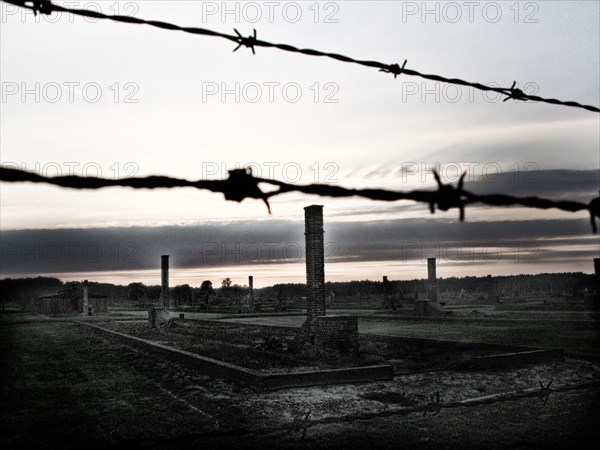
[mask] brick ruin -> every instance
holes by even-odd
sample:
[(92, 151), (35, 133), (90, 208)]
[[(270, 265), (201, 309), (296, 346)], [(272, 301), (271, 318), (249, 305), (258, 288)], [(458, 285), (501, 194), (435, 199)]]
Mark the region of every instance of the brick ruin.
[(108, 299), (106, 295), (90, 294), (89, 284), (88, 280), (84, 280), (78, 287), (62, 290), (50, 295), (39, 296), (35, 304), (36, 308), (39, 313), (56, 315), (59, 314), (72, 314), (91, 315), (100, 312), (107, 312), (107, 307)]
[(359, 349), (358, 340), (358, 322), (356, 316), (326, 316), (324, 261), (323, 205), (312, 205), (305, 208), (305, 229), (307, 304), (307, 318), (302, 326), (300, 335), (305, 344), (310, 348), (318, 353), (326, 353), (357, 354)]

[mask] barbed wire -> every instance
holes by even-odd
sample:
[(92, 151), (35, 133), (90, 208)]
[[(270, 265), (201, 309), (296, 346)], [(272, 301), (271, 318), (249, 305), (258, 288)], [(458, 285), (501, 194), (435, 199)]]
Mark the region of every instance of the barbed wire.
[(395, 79), (400, 75), (416, 76), (428, 80), (469, 87), (483, 91), (491, 91), (499, 93), (505, 96), (504, 101), (511, 99), (526, 101), (532, 101), (579, 108), (594, 112), (600, 112), (600, 108), (590, 105), (586, 105), (573, 101), (563, 101), (553, 98), (546, 98), (527, 94), (517, 87), (515, 80), (510, 88), (494, 87), (476, 82), (470, 82), (457, 78), (451, 78), (434, 74), (425, 74), (413, 69), (406, 68), (407, 60), (405, 60), (402, 66), (396, 63), (389, 64), (376, 61), (355, 59), (348, 56), (311, 49), (300, 48), (287, 44), (274, 43), (258, 39), (256, 29), (252, 30), (254, 34), (244, 38), (235, 28), (235, 35), (227, 34), (204, 28), (179, 26), (168, 22), (141, 19), (132, 16), (114, 15), (108, 15), (97, 11), (73, 8), (67, 8), (53, 3), (49, 0), (1, 0), (7, 3), (25, 8), (41, 14), (49, 15), (53, 12), (64, 12), (89, 18), (110, 20), (123, 23), (134, 24), (142, 24), (173, 31), (179, 31), (196, 35), (216, 37), (228, 40), (237, 44), (234, 52), (243, 46), (249, 48), (255, 55), (255, 47), (275, 48), (284, 51), (313, 56), (329, 58), (339, 61), (378, 69), (382, 72), (393, 74)]
[[(593, 233), (597, 232), (596, 218), (600, 218), (600, 196), (591, 200), (589, 204), (564, 200), (558, 201), (536, 197), (518, 197), (501, 194), (475, 194), (464, 189), (464, 173), (456, 187), (442, 182), (437, 172), (433, 171), (437, 184), (437, 190), (416, 190), (404, 192), (381, 189), (357, 189), (318, 183), (308, 184), (290, 184), (279, 180), (254, 177), (250, 168), (230, 170), (228, 178), (223, 180), (199, 180), (193, 181), (165, 176), (134, 177), (119, 179), (112, 179), (96, 177), (83, 177), (75, 175), (50, 177), (20, 169), (0, 167), (0, 181), (9, 182), (21, 182), (44, 183), (72, 189), (98, 189), (115, 186), (142, 189), (189, 187), (223, 194), (226, 200), (240, 202), (248, 198), (263, 200), (271, 214), (269, 199), (282, 194), (292, 192), (338, 198), (355, 196), (378, 201), (390, 201), (409, 200), (428, 204), (431, 214), (435, 213), (435, 208), (445, 211), (455, 208), (459, 210), (459, 219), (464, 222), (466, 206), (475, 203), (501, 207), (518, 206), (539, 209), (549, 209), (553, 208), (568, 212), (589, 211)], [(266, 184), (277, 188), (267, 193), (261, 189), (260, 184)]]

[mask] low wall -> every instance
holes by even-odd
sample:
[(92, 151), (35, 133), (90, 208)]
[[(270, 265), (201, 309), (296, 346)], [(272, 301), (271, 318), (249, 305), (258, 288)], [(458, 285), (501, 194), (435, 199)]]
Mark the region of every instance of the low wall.
[(430, 317), (423, 317), (404, 315), (393, 315), (358, 315), (358, 318), (362, 321), (376, 322), (387, 321), (406, 321), (425, 322), (429, 321), (455, 323), (471, 323), (479, 325), (519, 324), (546, 324), (579, 325), (600, 326), (600, 320), (595, 319), (587, 320), (583, 319), (579, 320), (575, 319), (533, 319), (529, 318), (525, 319), (494, 318), (490, 317), (454, 317), (450, 316)]
[(273, 374), (265, 375), (269, 388), (274, 389), (306, 386), (336, 384), (356, 382), (367, 382), (393, 380), (393, 370), (392, 366), (386, 365), (377, 365), (375, 366), (367, 366), (345, 369), (339, 369), (310, 372), (303, 372), (284, 374)]
[(305, 372), (274, 374), (266, 374), (222, 361), (206, 357), (151, 341), (110, 330), (92, 324), (76, 321), (75, 323), (90, 330), (146, 350), (151, 350), (190, 367), (196, 368), (208, 375), (225, 379), (239, 385), (245, 386), (257, 390), (271, 390), (283, 388), (302, 387), (320, 385), (393, 380), (393, 368), (389, 365), (368, 366), (352, 368)]
[(478, 357), (472, 359), (461, 364), (458, 368), (483, 369), (499, 368), (520, 366), (526, 364), (539, 363), (549, 361), (563, 356), (562, 350), (544, 349), (536, 349), (538, 350), (525, 351), (508, 353)]
[(510, 352), (539, 350), (539, 347), (533, 347), (512, 345), (461, 341), (439, 340), (424, 338), (417, 338), (409, 337), (366, 334), (360, 333), (360, 339), (372, 342), (382, 342), (393, 346), (395, 344), (400, 346), (408, 344), (415, 347), (432, 348), (452, 350), (482, 350)]

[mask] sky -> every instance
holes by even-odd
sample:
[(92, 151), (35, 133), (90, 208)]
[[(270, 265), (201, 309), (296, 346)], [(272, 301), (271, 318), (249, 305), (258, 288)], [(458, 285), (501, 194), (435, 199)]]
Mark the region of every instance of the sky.
[[(262, 48), (237, 50), (229, 41), (140, 26), (85, 19), (68, 15), (38, 16), (1, 2), (0, 39), (0, 164), (50, 175), (71, 174), (111, 177), (166, 175), (192, 179), (225, 177), (229, 168), (251, 166), (255, 175), (300, 183), (321, 182), (351, 187), (371, 187), (402, 190), (435, 188), (431, 168), (438, 168), (446, 182), (456, 182), (461, 171), (468, 171), (466, 188), (475, 192), (532, 195), (589, 202), (600, 190), (600, 118), (597, 113), (544, 103), (504, 102), (496, 95), (403, 75), (399, 77), (336, 61)], [(467, 209), (467, 223), (458, 223), (456, 211), (430, 213), (425, 205), (408, 202), (388, 203), (287, 194), (272, 199), (270, 216), (261, 201), (228, 202), (221, 195), (189, 189), (145, 191), (117, 188), (83, 192), (42, 185), (0, 184), (1, 277), (54, 273), (65, 279), (158, 283), (159, 255), (171, 253), (173, 281), (198, 285), (207, 277), (216, 282), (227, 275), (242, 284), (253, 271), (257, 286), (304, 279), (302, 222), (304, 205), (324, 204), (327, 242), (332, 243), (326, 270), (327, 280), (424, 278), (423, 252), (440, 258), (439, 276), (451, 276), (593, 270), (592, 258), (599, 256), (598, 235), (592, 235), (587, 213), (476, 206)], [(261, 39), (392, 63), (404, 63), (419, 71), (509, 87), (515, 80), (526, 93), (600, 106), (600, 2), (402, 2), (398, 1), (280, 2), (110, 1), (57, 3), (232, 33), (234, 28), (246, 36), (255, 29)], [(299, 255), (273, 255), (264, 250), (276, 244)], [(247, 250), (259, 248), (259, 256), (250, 256)], [(525, 252), (534, 258), (514, 258)], [(462, 255), (447, 256), (458, 248)]]

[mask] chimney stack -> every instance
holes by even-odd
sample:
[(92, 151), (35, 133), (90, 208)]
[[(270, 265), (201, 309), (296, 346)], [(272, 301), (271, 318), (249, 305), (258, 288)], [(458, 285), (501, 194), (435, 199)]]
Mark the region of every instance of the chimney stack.
[(437, 301), (438, 296), (437, 289), (436, 264), (436, 258), (434, 257), (427, 258), (428, 278), (428, 300)]
[(317, 316), (326, 316), (324, 264), (324, 241), (323, 218), (323, 205), (312, 205), (304, 208), (305, 212), (305, 236), (306, 258), (307, 298), (307, 322), (313, 322)]
[(169, 255), (161, 255), (161, 286), (160, 305), (163, 309), (168, 310), (170, 306), (169, 280)]

